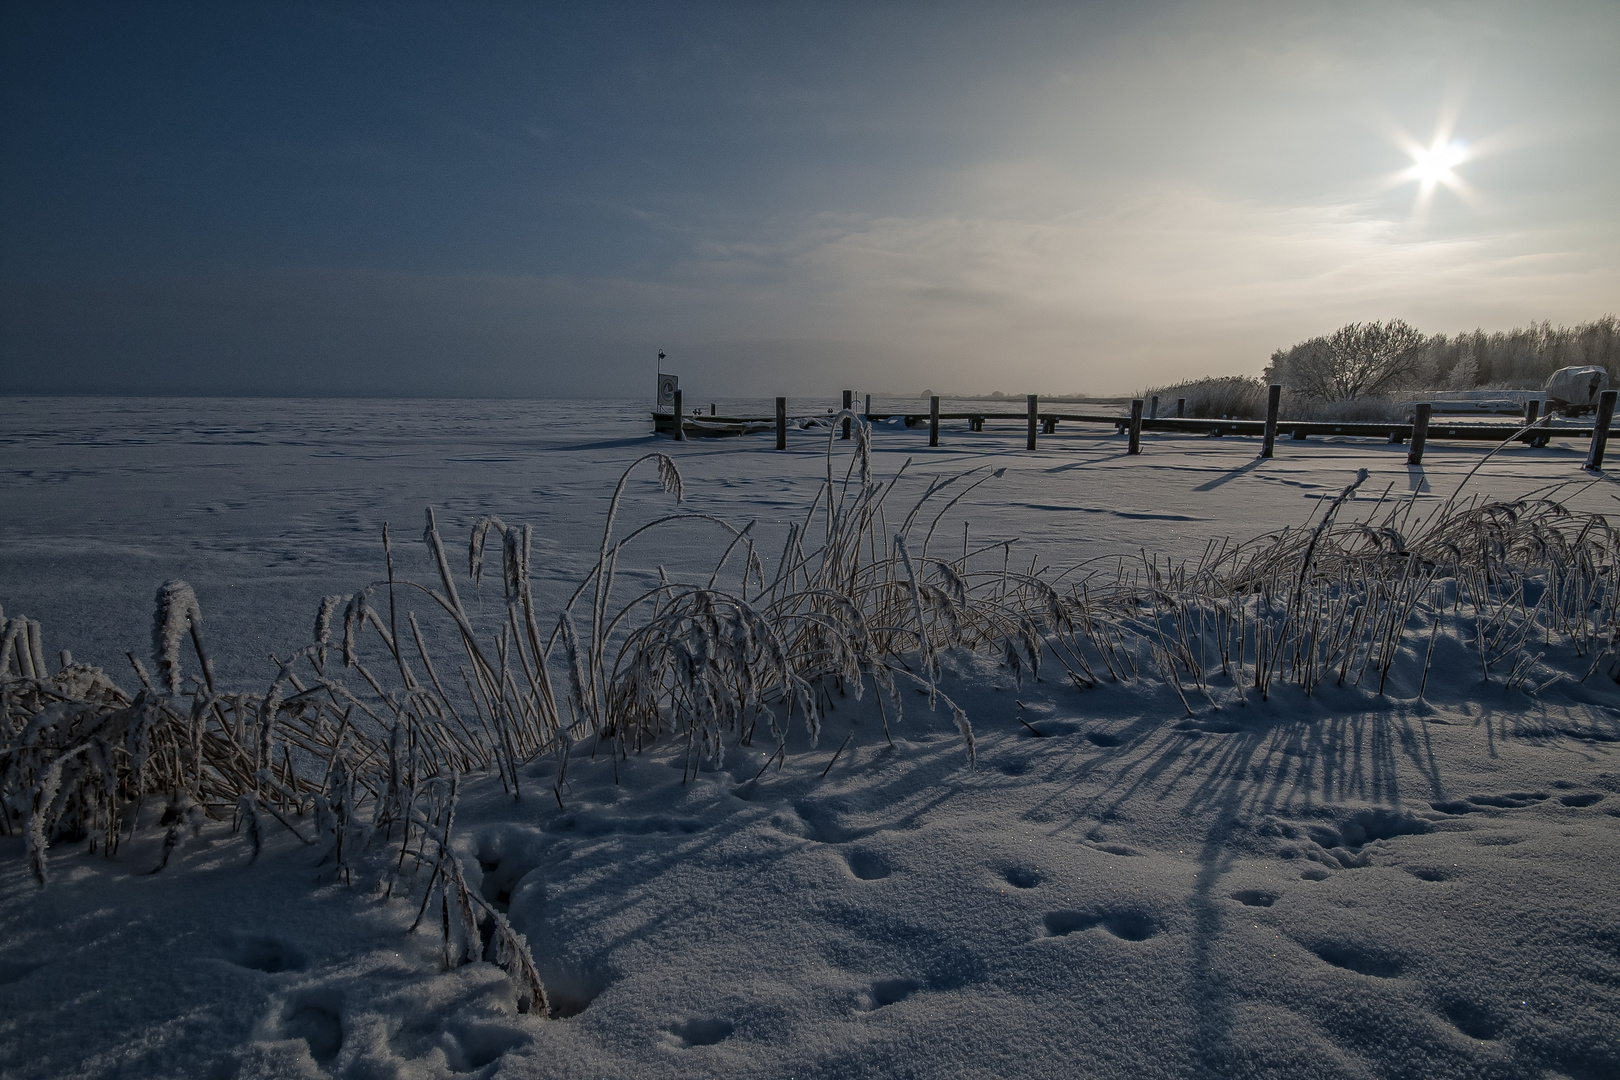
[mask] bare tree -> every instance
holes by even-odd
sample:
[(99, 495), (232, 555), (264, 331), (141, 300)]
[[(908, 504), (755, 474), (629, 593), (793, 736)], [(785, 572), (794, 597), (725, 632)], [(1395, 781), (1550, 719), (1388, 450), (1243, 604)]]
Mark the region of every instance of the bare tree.
[(1297, 393), (1326, 400), (1343, 400), (1394, 390), (1421, 374), (1425, 336), (1401, 319), (1393, 319), (1387, 322), (1352, 323), (1325, 337), (1314, 338), (1273, 354), (1266, 373), (1268, 380), (1281, 383)]

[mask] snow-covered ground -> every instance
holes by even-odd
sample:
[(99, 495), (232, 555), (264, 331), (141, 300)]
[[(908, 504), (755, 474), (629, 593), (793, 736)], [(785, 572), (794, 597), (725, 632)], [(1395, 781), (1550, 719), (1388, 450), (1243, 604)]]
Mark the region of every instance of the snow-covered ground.
[[(508, 980), (488, 963), (442, 971), (437, 933), (406, 934), (418, 904), (334, 883), (311, 849), (274, 830), (260, 859), (219, 825), (154, 876), (160, 833), (144, 834), (110, 861), (59, 845), (49, 888), (34, 886), (16, 838), (0, 840), (0, 1074), (7, 1076), (1039, 1076), (1606, 1077), (1620, 1075), (1620, 690), (1601, 674), (1529, 695), (1484, 682), (1464, 643), (1445, 640), (1421, 701), (1415, 686), (1282, 691), (1189, 716), (1168, 686), (1015, 681), (987, 657), (948, 655), (948, 686), (977, 731), (978, 764), (969, 768), (955, 724), (920, 696), (886, 742), (872, 697), (839, 699), (815, 749), (798, 732), (780, 768), (748, 746), (685, 782), (681, 753), (659, 748), (618, 765), (575, 757), (559, 808), (548, 759), (529, 765), (520, 802), (491, 780), (470, 785), (456, 827), (468, 874), (528, 939), (561, 1019), (518, 1015)], [(621, 402), (8, 399), (0, 444), (0, 605), (43, 622), (48, 653), (65, 647), (132, 686), (125, 650), (146, 655), (155, 586), (177, 576), (195, 585), (222, 682), (257, 690), (275, 674), (267, 656), (307, 643), (318, 600), (382, 577), (380, 527), (389, 521), (403, 574), (431, 575), (418, 535), (429, 504), (452, 543), (483, 513), (535, 526), (535, 584), (552, 607), (592, 565), (609, 494), (622, 468), (652, 447), (678, 459), (691, 508), (780, 533), (825, 475), (826, 434), (792, 431), (788, 453), (773, 452), (769, 435), (682, 444), (653, 439), (644, 406)], [(1256, 441), (1146, 435), (1138, 458), (1108, 429), (1065, 427), (1029, 454), (1018, 426), (971, 434), (955, 423), (931, 451), (924, 431), (880, 426), (874, 437), (876, 473), (891, 476), (908, 457), (917, 482), (981, 465), (1007, 469), (957, 507), (975, 543), (1004, 538), (1054, 566), (1140, 550), (1194, 559), (1209, 541), (1304, 523), (1363, 466), (1372, 472), (1347, 514), (1397, 496), (1432, 505), (1450, 494), (1488, 449), (1431, 444), (1422, 469), (1407, 468), (1404, 448), (1360, 440), (1280, 442), (1275, 460), (1256, 462)], [(1611, 510), (1615, 487), (1580, 471), (1584, 445), (1505, 449), (1466, 488), (1499, 497), (1552, 492), (1579, 510)], [(641, 572), (713, 562), (713, 533), (678, 527), (648, 549)], [(667, 502), (641, 480), (623, 514), (645, 519)]]

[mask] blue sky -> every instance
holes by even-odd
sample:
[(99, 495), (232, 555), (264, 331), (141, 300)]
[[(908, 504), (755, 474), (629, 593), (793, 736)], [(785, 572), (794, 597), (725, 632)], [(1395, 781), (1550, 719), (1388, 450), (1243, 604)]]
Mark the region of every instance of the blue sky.
[[(0, 14), (0, 379), (11, 392), (643, 395), (659, 348), (698, 394), (832, 393), (838, 388), (1120, 392), (1203, 373), (1257, 373), (1271, 351), (1352, 320), (1403, 317), (1430, 332), (1587, 320), (1620, 307), (1620, 4), (1259, 3), (998, 5), (882, 4), (10, 4)], [(1462, 159), (1426, 199), (1408, 167), (1442, 129)]]

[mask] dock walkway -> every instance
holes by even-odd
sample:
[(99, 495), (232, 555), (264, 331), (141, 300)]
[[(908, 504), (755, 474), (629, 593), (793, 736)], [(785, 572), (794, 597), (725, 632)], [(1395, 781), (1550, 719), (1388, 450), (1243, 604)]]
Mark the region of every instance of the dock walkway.
[[(1411, 439), (1414, 423), (1299, 421), (1278, 420), (1276, 431), (1298, 441), (1327, 436), (1374, 438), (1403, 444)], [(1266, 421), (1212, 418), (1142, 417), (1138, 422), (1142, 431), (1212, 436), (1265, 436)], [(687, 438), (722, 437), (773, 431), (776, 417), (695, 415), (684, 418), (683, 433)], [(1427, 438), (1479, 442), (1504, 442), (1523, 431), (1523, 423), (1431, 423), (1427, 427)], [(1035, 414), (1043, 434), (1054, 434), (1060, 422), (1113, 426), (1123, 434), (1133, 422), (1129, 414), (1040, 411)], [(1595, 427), (1560, 423), (1544, 417), (1531, 433), (1520, 435), (1524, 442), (1545, 446), (1550, 439), (1590, 440)], [(1001, 421), (1028, 422), (1028, 413), (1007, 411), (955, 411), (937, 413), (938, 421), (968, 421), (970, 431), (982, 432), (988, 422)], [(874, 425), (899, 418), (907, 429), (931, 423), (930, 412), (875, 412), (859, 414)], [(790, 416), (787, 423), (796, 428), (830, 425), (835, 413)], [(652, 412), (656, 434), (673, 435), (675, 419), (670, 412)]]

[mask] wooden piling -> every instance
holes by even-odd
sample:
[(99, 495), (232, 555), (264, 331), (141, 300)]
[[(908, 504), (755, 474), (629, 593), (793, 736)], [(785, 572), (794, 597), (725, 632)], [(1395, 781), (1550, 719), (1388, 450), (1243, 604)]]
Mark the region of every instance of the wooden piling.
[(674, 441), (684, 441), (684, 412), (683, 391), (677, 388), (674, 392), (673, 410), (674, 416)]
[(1178, 398), (1176, 405), (1176, 414), (1177, 418), (1184, 418), (1186, 398)]
[(1159, 395), (1153, 395), (1150, 400), (1150, 405), (1149, 418), (1156, 421), (1159, 404)]
[[(1525, 402), (1524, 425), (1527, 429), (1533, 429), (1537, 422), (1541, 403), (1539, 399), (1531, 399)], [(1532, 446), (1536, 445), (1537, 438), (1534, 432), (1527, 430), (1523, 441)]]
[(776, 450), (786, 450), (787, 414), (786, 406), (787, 402), (786, 397), (776, 397)]
[(1617, 394), (1617, 390), (1604, 390), (1600, 396), (1589, 455), (1585, 468), (1592, 471), (1597, 471), (1601, 469), (1611, 422), (1614, 414)]
[(1135, 455), (1140, 453), (1140, 439), (1143, 415), (1144, 402), (1140, 399), (1134, 399), (1132, 403), (1128, 431), (1129, 432), (1127, 454)]
[(1267, 409), (1262, 446), (1259, 457), (1263, 459), (1273, 458), (1278, 422), (1281, 389), (1281, 384), (1271, 384), (1268, 391)]
[(1030, 394), (1027, 398), (1027, 449), (1032, 451), (1037, 448), (1038, 395)]
[(710, 405), (710, 415), (713, 416), (717, 415), (717, 408), (715, 403), (711, 402)]
[[(846, 411), (852, 410), (853, 398), (853, 390), (845, 389), (842, 393), (842, 409)], [(841, 439), (848, 441), (851, 437), (851, 420), (846, 416), (842, 423), (842, 430)]]
[(930, 396), (929, 447), (937, 447), (939, 443), (939, 396)]
[(1407, 464), (1412, 465), (1421, 465), (1432, 411), (1432, 403), (1425, 402), (1416, 404)]
[(865, 410), (863, 415), (869, 420), (870, 420), (871, 411), (872, 395), (869, 393), (865, 395)]

